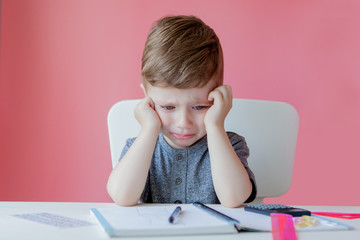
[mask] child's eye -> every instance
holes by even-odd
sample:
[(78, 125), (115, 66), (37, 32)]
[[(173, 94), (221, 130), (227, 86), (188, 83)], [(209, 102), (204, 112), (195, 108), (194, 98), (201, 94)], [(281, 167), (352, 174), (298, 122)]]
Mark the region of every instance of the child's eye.
[(193, 108), (196, 110), (201, 110), (206, 109), (209, 107), (207, 106), (194, 106)]
[(160, 107), (166, 110), (172, 110), (176, 107), (172, 106), (162, 106)]

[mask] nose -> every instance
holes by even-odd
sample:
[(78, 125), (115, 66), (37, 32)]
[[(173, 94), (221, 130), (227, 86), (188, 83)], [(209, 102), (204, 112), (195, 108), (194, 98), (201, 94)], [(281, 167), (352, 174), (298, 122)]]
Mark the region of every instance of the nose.
[(192, 122), (191, 113), (190, 113), (186, 110), (180, 112), (179, 113), (176, 117), (176, 127), (180, 129), (187, 129), (191, 128), (193, 123)]

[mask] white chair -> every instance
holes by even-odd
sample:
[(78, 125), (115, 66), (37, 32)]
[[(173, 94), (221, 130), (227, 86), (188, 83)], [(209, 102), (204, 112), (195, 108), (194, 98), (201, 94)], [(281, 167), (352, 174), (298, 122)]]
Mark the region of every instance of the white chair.
[[(245, 137), (250, 151), (250, 156), (248, 159), (248, 163), (255, 175), (258, 190), (257, 197), (254, 202), (261, 203), (265, 197), (277, 197), (282, 195), (287, 192), (291, 185), (299, 124), (299, 118), (296, 109), (289, 104), (282, 102), (255, 100), (233, 99), (233, 106), (226, 119), (225, 130), (235, 132)], [(112, 163), (113, 167), (117, 164), (122, 150), (125, 144), (127, 138), (136, 137), (140, 130), (140, 126), (134, 116), (133, 109), (140, 100), (125, 100), (117, 103), (111, 108), (108, 114), (108, 125)]]

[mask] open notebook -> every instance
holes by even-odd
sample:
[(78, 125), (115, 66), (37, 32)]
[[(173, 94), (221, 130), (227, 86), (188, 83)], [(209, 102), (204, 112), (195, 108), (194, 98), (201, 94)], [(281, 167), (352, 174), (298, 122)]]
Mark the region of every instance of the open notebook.
[(182, 212), (175, 224), (170, 224), (168, 220), (176, 206), (140, 205), (132, 207), (120, 207), (106, 208), (90, 209), (94, 214), (106, 232), (111, 236), (139, 236), (162, 235), (192, 235), (196, 234), (233, 233), (237, 232), (236, 228), (228, 223), (217, 218), (189, 204), (185, 204), (180, 206), (182, 207)]
[[(141, 236), (178, 235), (216, 234), (230, 234), (238, 233), (240, 229), (263, 231), (271, 231), (271, 220), (269, 216), (248, 212), (241, 208), (226, 208), (220, 205), (209, 205), (213, 208), (239, 221), (239, 225), (235, 226), (227, 222), (215, 217), (207, 212), (190, 204), (181, 204), (183, 211), (175, 224), (170, 224), (168, 220), (171, 214), (177, 205), (155, 205), (145, 204), (131, 207), (121, 207), (117, 206), (105, 208), (93, 208), (91, 211), (109, 236), (114, 237)], [(297, 231), (318, 230), (344, 230), (351, 229), (351, 227), (331, 220), (319, 217), (319, 223), (316, 227), (296, 229)]]

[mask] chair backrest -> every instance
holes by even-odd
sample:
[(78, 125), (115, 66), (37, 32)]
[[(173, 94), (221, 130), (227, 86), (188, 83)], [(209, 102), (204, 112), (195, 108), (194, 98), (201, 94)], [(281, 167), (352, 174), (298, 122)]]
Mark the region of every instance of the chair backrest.
[[(226, 131), (231, 131), (245, 137), (250, 151), (250, 156), (248, 160), (249, 165), (255, 175), (258, 188), (258, 194), (255, 202), (261, 203), (264, 197), (277, 197), (282, 195), (287, 192), (291, 185), (299, 124), (299, 119), (298, 114), (294, 107), (286, 103), (281, 102), (257, 100), (233, 99), (233, 106), (226, 119), (225, 124)], [(108, 127), (110, 143), (112, 163), (113, 167), (117, 164), (122, 150), (125, 144), (127, 138), (136, 137), (140, 130), (140, 126), (134, 116), (133, 109), (140, 100), (127, 100), (116, 103), (110, 110), (108, 116)]]

